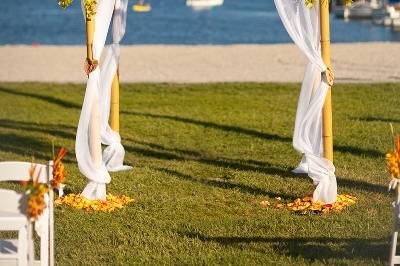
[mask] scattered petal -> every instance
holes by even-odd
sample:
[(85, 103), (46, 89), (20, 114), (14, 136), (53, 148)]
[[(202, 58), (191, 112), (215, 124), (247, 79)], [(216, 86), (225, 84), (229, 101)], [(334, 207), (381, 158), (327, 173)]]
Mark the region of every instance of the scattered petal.
[[(296, 213), (304, 214), (313, 213), (317, 214), (326, 213), (334, 211), (336, 212), (341, 211), (347, 207), (356, 203), (357, 198), (350, 195), (345, 194), (337, 195), (337, 201), (332, 204), (326, 204), (322, 202), (318, 201), (314, 202), (312, 196), (307, 196), (302, 198), (298, 198), (291, 202), (287, 203), (283, 203), (279, 202), (275, 204), (275, 209), (287, 209)], [(260, 202), (260, 205), (264, 207), (270, 206), (270, 202), (265, 200)], [(275, 198), (280, 201), (281, 200), (280, 196)]]
[(110, 194), (107, 195), (106, 201), (96, 200), (90, 200), (85, 198), (79, 194), (69, 194), (65, 196), (57, 199), (54, 203), (58, 206), (63, 205), (78, 209), (82, 209), (86, 211), (90, 211), (111, 212), (123, 208), (130, 203), (134, 201), (134, 199), (124, 195), (117, 196)]
[(264, 207), (266, 207), (270, 206), (270, 202), (266, 200), (264, 200), (260, 202), (260, 205)]
[(303, 214), (312, 213), (327, 213), (333, 211), (341, 211), (345, 208), (356, 203), (356, 198), (350, 195), (343, 194), (337, 196), (337, 201), (332, 204), (326, 204), (318, 201), (314, 202), (311, 196), (307, 196), (301, 199), (299, 198), (290, 203), (286, 204), (287, 209), (291, 211), (296, 212)]

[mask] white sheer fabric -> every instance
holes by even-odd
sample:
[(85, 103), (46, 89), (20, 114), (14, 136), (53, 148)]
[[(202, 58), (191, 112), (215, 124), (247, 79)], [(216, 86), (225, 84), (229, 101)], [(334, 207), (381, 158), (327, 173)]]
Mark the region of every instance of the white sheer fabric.
[[(106, 196), (106, 185), (112, 180), (108, 172), (109, 171), (129, 170), (132, 167), (123, 165), (125, 151), (122, 145), (119, 133), (112, 130), (108, 123), (110, 109), (111, 87), (112, 81), (117, 71), (120, 53), (119, 44), (125, 32), (128, 0), (98, 0), (95, 21), (95, 26), (93, 46), (93, 50), (94, 58), (100, 62), (99, 66), (89, 75), (83, 104), (77, 131), (75, 148), (79, 169), (89, 180), (89, 182), (81, 194), (88, 199), (98, 199), (105, 200)], [(104, 59), (99, 61), (102, 54), (111, 20), (113, 21), (112, 28), (113, 43), (105, 51)], [(107, 145), (102, 154), (102, 144)]]
[(318, 2), (313, 8), (307, 8), (303, 0), (274, 0), (280, 17), (288, 33), (295, 43), (305, 55), (309, 61), (306, 68), (298, 103), (294, 133), (293, 142), (294, 148), (304, 155), (300, 165), (292, 172), (299, 173), (307, 173), (312, 180), (316, 188), (313, 194), (314, 201), (321, 201), (327, 203), (332, 203), (336, 201), (337, 193), (337, 184), (335, 174), (335, 168), (331, 161), (323, 158), (322, 133), (322, 110), (326, 94), (330, 87), (322, 77), (323, 73), (327, 70), (321, 56), (320, 40), (319, 6)]

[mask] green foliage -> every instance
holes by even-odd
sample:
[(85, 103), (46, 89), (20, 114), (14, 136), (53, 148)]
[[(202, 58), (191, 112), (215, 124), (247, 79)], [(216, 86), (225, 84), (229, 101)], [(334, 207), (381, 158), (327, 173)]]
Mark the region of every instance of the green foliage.
[[(56, 209), (56, 265), (383, 265), (387, 262), (389, 236), (393, 226), (391, 202), (393, 197), (387, 192), (388, 175), (385, 169), (384, 153), (393, 146), (387, 123), (392, 122), (396, 129), (400, 129), (399, 84), (336, 84), (333, 90), (335, 162), (337, 169), (339, 192), (353, 195), (358, 198), (358, 203), (341, 213), (324, 216), (304, 216), (292, 214), (287, 211), (260, 207), (261, 200), (273, 202), (278, 195), (285, 201), (313, 192), (312, 180), (305, 176), (296, 176), (290, 173), (300, 160), (300, 155), (293, 150), (291, 139), (300, 84), (227, 83), (223, 84), (183, 85), (169, 84), (121, 84), (121, 129), (122, 141), (126, 149), (126, 163), (134, 166), (134, 171), (113, 173), (108, 191), (114, 194), (126, 194), (136, 199), (135, 203), (120, 211), (110, 214), (85, 212), (63, 207)], [(44, 162), (51, 157), (51, 144), (54, 139), (57, 146), (65, 146), (70, 152), (64, 160), (68, 173), (67, 192), (80, 193), (87, 182), (79, 172), (74, 155), (74, 140), (84, 93), (84, 85), (28, 83), (4, 84), (0, 86), (0, 160), (22, 160)]]

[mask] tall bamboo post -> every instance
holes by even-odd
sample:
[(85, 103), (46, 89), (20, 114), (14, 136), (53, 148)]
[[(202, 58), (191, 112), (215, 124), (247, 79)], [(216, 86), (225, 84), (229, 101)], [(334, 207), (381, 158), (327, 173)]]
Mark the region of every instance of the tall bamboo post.
[[(333, 162), (333, 147), (332, 124), (332, 115), (331, 92), (331, 87), (329, 87), (325, 100), (323, 108), (323, 141), (324, 157), (329, 160)], [(331, 67), (330, 52), (330, 25), (329, 18), (330, 20), (329, 7), (329, 0), (320, 0), (320, 16), (321, 38), (321, 51), (323, 60), (326, 66), (329, 68)]]
[(112, 82), (111, 95), (111, 108), (110, 113), (111, 111), (110, 118), (110, 125), (113, 130), (117, 132), (119, 132), (119, 70), (117, 70), (117, 72), (114, 77)]
[(96, 63), (93, 57), (93, 43), (95, 26), (94, 19), (94, 15), (89, 14), (89, 13), (86, 9), (86, 36), (87, 56), (87, 63), (90, 65), (94, 63)]

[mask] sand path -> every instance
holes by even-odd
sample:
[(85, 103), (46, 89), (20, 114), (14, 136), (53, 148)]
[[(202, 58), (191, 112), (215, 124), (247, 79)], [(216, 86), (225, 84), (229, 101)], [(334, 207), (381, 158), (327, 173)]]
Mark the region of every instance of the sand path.
[[(187, 83), (248, 81), (257, 82), (296, 82), (301, 81), (305, 65), (305, 59), (293, 44), (276, 44), (270, 45), (188, 46), (144, 45), (122, 47), (122, 53), (120, 70), (122, 82), (170, 82)], [(5, 82), (37, 81), (46, 82), (65, 82), (80, 83), (85, 82), (86, 78), (82, 70), (82, 64), (86, 49), (82, 46), (13, 46), (0, 46), (0, 81)], [(351, 44), (332, 44), (332, 58), (338, 82), (395, 82), (400, 81), (400, 43), (355, 43)]]

